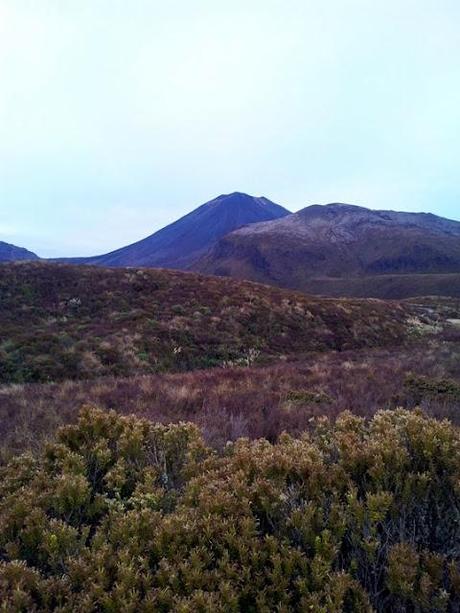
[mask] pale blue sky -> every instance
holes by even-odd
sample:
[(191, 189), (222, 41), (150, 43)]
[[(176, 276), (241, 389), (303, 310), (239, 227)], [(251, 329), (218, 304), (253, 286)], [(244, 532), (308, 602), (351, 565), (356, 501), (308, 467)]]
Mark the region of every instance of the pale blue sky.
[(429, 211), (460, 220), (460, 1), (453, 0), (0, 0), (0, 239), (28, 247), (44, 256), (98, 254), (144, 237), (216, 195), (236, 190), (269, 197), (294, 211), (312, 203), (344, 201), (376, 208)]

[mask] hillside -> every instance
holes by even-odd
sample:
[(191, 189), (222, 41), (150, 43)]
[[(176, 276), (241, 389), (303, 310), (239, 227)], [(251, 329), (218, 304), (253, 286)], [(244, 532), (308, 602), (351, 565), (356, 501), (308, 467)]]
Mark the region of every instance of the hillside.
[(12, 261), (37, 260), (39, 259), (35, 253), (31, 252), (24, 248), (20, 247), (4, 242), (0, 241), (0, 262)]
[(383, 299), (401, 299), (424, 296), (441, 296), (460, 297), (460, 273), (450, 273), (445, 274), (391, 274), (368, 276), (335, 278), (331, 277), (313, 278), (304, 281), (303, 291), (313, 294), (335, 297), (369, 297)]
[(145, 372), (180, 371), (216, 365), (262, 363), (272, 359), (331, 349), (341, 350), (403, 342), (407, 334), (409, 306), (372, 300), (343, 300), (321, 299), (247, 282), (206, 277), (193, 273), (148, 269), (113, 269), (40, 263), (0, 265), (0, 382), (44, 381), (71, 378), (91, 378), (104, 375), (126, 375)]
[(222, 195), (204, 204), (185, 216), (148, 237), (140, 241), (107, 254), (95, 257), (73, 259), (74, 262), (107, 266), (146, 266), (179, 269), (186, 269), (213, 246), (221, 237), (246, 224), (276, 219), (289, 214), (287, 210), (263, 197), (257, 198), (236, 192), (228, 195)]
[[(332, 293), (387, 296), (385, 288), (374, 288), (380, 283), (374, 279), (382, 275), (415, 275), (460, 273), (460, 222), (448, 220), (431, 214), (387, 211), (375, 211), (361, 207), (341, 204), (332, 204), (324, 206), (314, 205), (281, 219), (253, 225), (238, 230), (222, 238), (212, 250), (193, 267), (200, 272), (248, 279), (306, 291), (315, 291), (316, 287), (324, 293)], [(401, 278), (401, 288), (393, 293), (393, 298), (430, 293), (424, 286), (424, 278), (420, 276), (416, 279), (406, 276)], [(455, 293), (460, 291), (458, 275), (452, 278)], [(440, 286), (440, 291), (449, 291), (449, 282)], [(369, 280), (366, 286), (363, 277)], [(428, 284), (433, 288), (433, 281)]]

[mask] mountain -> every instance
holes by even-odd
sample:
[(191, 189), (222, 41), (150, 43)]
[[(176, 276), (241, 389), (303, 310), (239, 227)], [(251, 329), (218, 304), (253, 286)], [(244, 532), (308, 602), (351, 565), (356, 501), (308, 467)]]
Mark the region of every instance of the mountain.
[(18, 247), (14, 245), (4, 242), (0, 241), (0, 262), (5, 261), (13, 261), (36, 260), (40, 259), (35, 253), (31, 252), (24, 248)]
[[(348, 279), (357, 286), (361, 295), (385, 297), (385, 283), (380, 282), (383, 275), (398, 275), (398, 279), (417, 279), (415, 295), (426, 293), (420, 275), (435, 275), (460, 272), (460, 222), (448, 220), (431, 214), (399, 212), (382, 210), (377, 211), (353, 205), (333, 203), (324, 206), (314, 205), (278, 220), (256, 224), (237, 230), (222, 238), (193, 268), (204, 273), (242, 278), (307, 291), (324, 290), (326, 294), (353, 295), (353, 289), (347, 290)], [(440, 285), (440, 290), (449, 292), (449, 279), (432, 281), (430, 286)], [(411, 294), (410, 288), (399, 287), (391, 297)], [(460, 278), (457, 273), (455, 292), (460, 293)], [(379, 278), (379, 289), (374, 295), (373, 286)], [(335, 283), (342, 289), (334, 292)], [(398, 284), (404, 286), (404, 280)]]
[(104, 255), (94, 257), (66, 260), (78, 263), (95, 264), (105, 266), (137, 266), (187, 269), (202, 256), (222, 237), (230, 232), (247, 224), (280, 218), (290, 214), (287, 210), (263, 197), (254, 197), (238, 192), (227, 195), (222, 195), (204, 204), (185, 216), (148, 237), (135, 243)]

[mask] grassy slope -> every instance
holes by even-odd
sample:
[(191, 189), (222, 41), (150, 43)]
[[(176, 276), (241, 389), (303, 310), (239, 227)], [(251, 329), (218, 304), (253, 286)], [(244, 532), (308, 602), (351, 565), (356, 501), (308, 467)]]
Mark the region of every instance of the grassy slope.
[(303, 354), (312, 351), (339, 350), (377, 346), (401, 342), (406, 334), (407, 306), (370, 300), (337, 300), (312, 298), (301, 294), (249, 283), (164, 270), (109, 269), (41, 263), (3, 264), (0, 268), (0, 382), (19, 382), (93, 378), (98, 376), (180, 371), (219, 365), (229, 361), (240, 363), (256, 358), (263, 363), (275, 357)]

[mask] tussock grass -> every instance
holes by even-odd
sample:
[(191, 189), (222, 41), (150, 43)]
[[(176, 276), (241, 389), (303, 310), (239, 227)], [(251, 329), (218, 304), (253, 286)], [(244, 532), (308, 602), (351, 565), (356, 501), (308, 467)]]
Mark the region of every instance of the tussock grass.
[(0, 456), (4, 460), (14, 453), (26, 450), (38, 451), (53, 434), (56, 424), (74, 422), (81, 406), (87, 403), (124, 413), (130, 413), (164, 423), (185, 420), (194, 422), (202, 428), (207, 441), (214, 447), (220, 447), (240, 436), (253, 438), (265, 437), (274, 442), (283, 430), (295, 434), (310, 427), (313, 419), (325, 414), (333, 419), (343, 410), (352, 409), (357, 415), (370, 416), (381, 408), (412, 407), (419, 405), (432, 416), (448, 418), (460, 425), (460, 397), (458, 393), (460, 382), (460, 338), (449, 339), (439, 338), (412, 344), (409, 348), (399, 347), (355, 350), (311, 354), (308, 358), (264, 367), (248, 367), (218, 368), (185, 373), (141, 375), (130, 377), (107, 377), (84, 381), (68, 381), (51, 384), (6, 385), (0, 388), (0, 437), (2, 441)]

